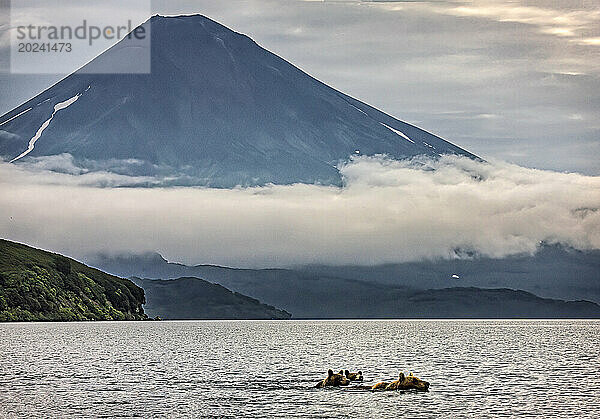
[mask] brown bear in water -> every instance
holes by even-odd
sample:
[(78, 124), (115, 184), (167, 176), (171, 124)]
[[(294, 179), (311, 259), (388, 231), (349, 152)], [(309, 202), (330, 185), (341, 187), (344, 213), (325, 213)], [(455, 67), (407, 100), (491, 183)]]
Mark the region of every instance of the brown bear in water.
[(372, 386), (371, 385), (371, 390), (385, 390), (386, 388), (390, 383), (388, 382), (380, 382), (376, 384)]
[(315, 387), (317, 388), (321, 388), (329, 386), (333, 386), (335, 387), (342, 386), (346, 386), (350, 384), (350, 380), (343, 376), (343, 371), (341, 371), (337, 374), (334, 374), (330, 368), (328, 371), (328, 377), (319, 382)]
[(345, 370), (345, 376), (351, 381), (363, 381), (363, 378), (362, 371), (358, 371), (357, 373), (352, 373), (348, 371), (350, 370)]
[(398, 380), (391, 382), (393, 383), (381, 382), (376, 384), (371, 387), (371, 390), (402, 390), (413, 389), (421, 391), (428, 391), (429, 383), (425, 381), (421, 380), (410, 373), (408, 376), (405, 376), (403, 372), (400, 372)]

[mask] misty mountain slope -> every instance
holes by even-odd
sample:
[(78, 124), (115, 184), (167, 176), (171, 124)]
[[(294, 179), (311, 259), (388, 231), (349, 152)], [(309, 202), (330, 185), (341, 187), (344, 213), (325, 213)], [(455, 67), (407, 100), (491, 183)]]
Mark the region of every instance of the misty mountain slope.
[(397, 158), (419, 155), (436, 156), (447, 153), (475, 156), (429, 133), (391, 117), (316, 80), (283, 59), (260, 47), (252, 40), (200, 15), (174, 17), (154, 16), (143, 25), (151, 25), (151, 74), (92, 74), (95, 68), (110, 68), (111, 63), (118, 62), (120, 67), (135, 66), (137, 55), (126, 38), (76, 72), (0, 118), (0, 156), (9, 161), (23, 155), (32, 139), (36, 139), (33, 149), (15, 162), (21, 162), (33, 157), (71, 153), (76, 164), (86, 170), (108, 170), (116, 173), (175, 177), (174, 184), (191, 184), (224, 187), (273, 183), (285, 184), (298, 182), (332, 184), (341, 184), (340, 176), (335, 166), (359, 150), (361, 155), (385, 154)]
[(396, 286), (400, 285), (417, 288), (441, 288), (452, 287), (509, 288), (525, 290), (546, 298), (573, 299), (583, 299), (600, 302), (600, 250), (582, 251), (560, 245), (542, 244), (534, 255), (515, 255), (500, 259), (480, 257), (446, 260), (415, 262), (374, 266), (310, 266), (298, 268), (303, 271), (315, 275), (330, 275)]
[(259, 301), (241, 294), (233, 292), (217, 284), (210, 283), (201, 279), (188, 277), (165, 281), (135, 278), (131, 278), (133, 282), (144, 290), (146, 297), (145, 312), (152, 317), (158, 316), (162, 319), (172, 320), (179, 319), (289, 319), (291, 315), (272, 306), (260, 303)]
[[(419, 286), (406, 287), (399, 281), (395, 284), (333, 276), (335, 267), (327, 274), (322, 274), (284, 269), (238, 269), (207, 265), (189, 266), (168, 262), (156, 253), (137, 256), (99, 257), (92, 263), (109, 272), (126, 276), (141, 276), (166, 279), (184, 276), (195, 276), (223, 286), (293, 313), (294, 318), (513, 318), (575, 318), (600, 318), (600, 306), (591, 302), (554, 300), (541, 298), (531, 293), (498, 287), (487, 289), (472, 287), (455, 287), (456, 282), (447, 282), (439, 289), (429, 289), (426, 280)], [(164, 286), (169, 287), (169, 281), (164, 281)]]
[(296, 276), (345, 278), (383, 285), (421, 289), (456, 287), (507, 288), (524, 290), (546, 298), (600, 301), (600, 250), (582, 251), (558, 245), (542, 244), (534, 255), (515, 255), (500, 259), (481, 257), (448, 260), (428, 261), (370, 266), (300, 266), (291, 270), (246, 270), (207, 265), (189, 266), (168, 262), (158, 254), (110, 256), (98, 256), (88, 261), (93, 265), (111, 273), (127, 277), (135, 275), (150, 278), (176, 278), (182, 276), (198, 276), (214, 282), (225, 281), (235, 277), (247, 278), (265, 272), (269, 275), (279, 272), (293, 272)]
[(222, 285), (227, 288), (290, 312), (296, 318), (333, 318), (376, 317), (385, 307), (378, 304), (382, 298), (401, 298), (407, 294), (402, 287), (379, 286), (375, 284), (349, 279), (313, 275), (284, 269), (265, 269), (261, 270), (228, 268), (208, 265), (191, 266), (169, 263), (157, 254), (149, 254), (144, 256), (102, 257), (92, 263), (96, 266), (101, 266), (110, 272), (120, 272), (128, 276), (136, 276), (154, 279), (174, 279), (184, 276), (191, 276)]

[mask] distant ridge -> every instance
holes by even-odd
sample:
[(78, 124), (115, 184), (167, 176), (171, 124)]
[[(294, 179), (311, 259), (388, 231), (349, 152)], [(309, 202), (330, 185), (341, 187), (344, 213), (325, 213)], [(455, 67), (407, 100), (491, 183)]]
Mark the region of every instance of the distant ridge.
[[(542, 298), (532, 293), (499, 284), (489, 288), (462, 286), (460, 281), (446, 279), (443, 285), (424, 278), (419, 287), (413, 281), (410, 285), (402, 284), (402, 277), (377, 282), (377, 266), (370, 275), (368, 268), (350, 267), (331, 267), (312, 271), (284, 269), (239, 269), (208, 265), (189, 266), (168, 262), (158, 254), (146, 254), (141, 256), (101, 257), (92, 263), (110, 272), (125, 276), (143, 276), (149, 278), (174, 279), (184, 276), (202, 278), (292, 313), (295, 319), (304, 318), (600, 318), (600, 305), (589, 301), (566, 301), (562, 299)], [(176, 291), (179, 286), (173, 284), (173, 301), (179, 301), (187, 295), (184, 290)], [(170, 287), (170, 281), (162, 281), (165, 287)], [(501, 262), (492, 260), (488, 265)], [(441, 288), (430, 289), (435, 284)], [(433, 278), (438, 272), (432, 271)]]
[(151, 74), (93, 74), (95, 68), (106, 68), (118, 62), (120, 68), (136, 65), (136, 55), (126, 38), (77, 71), (0, 118), (0, 157), (18, 164), (35, 157), (71, 154), (75, 165), (85, 171), (104, 170), (115, 173), (169, 178), (168, 184), (226, 187), (251, 185), (303, 183), (341, 184), (341, 177), (335, 165), (353, 155), (385, 154), (395, 159), (423, 155), (434, 157), (444, 154), (474, 155), (436, 136), (381, 112), (320, 82), (281, 58), (260, 47), (248, 37), (235, 32), (201, 15), (166, 17), (156, 15), (142, 25), (151, 26)]
[(211, 283), (198, 278), (185, 277), (166, 281), (135, 278), (131, 279), (145, 291), (147, 300), (145, 307), (147, 314), (152, 317), (157, 316), (163, 319), (171, 320), (190, 319), (252, 319), (256, 320), (279, 319), (291, 319), (291, 314), (283, 310), (261, 303), (257, 300), (238, 293), (233, 292), (220, 285)]

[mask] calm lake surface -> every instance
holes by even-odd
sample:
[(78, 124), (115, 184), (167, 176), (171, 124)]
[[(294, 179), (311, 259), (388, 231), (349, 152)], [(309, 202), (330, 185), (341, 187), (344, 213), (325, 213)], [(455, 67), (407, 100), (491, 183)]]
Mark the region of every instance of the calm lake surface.
[[(62, 323), (0, 324), (0, 417), (228, 417), (290, 416), (295, 417), (495, 417), (516, 415), (542, 417), (600, 417), (600, 321), (183, 321), (177, 322)], [(395, 379), (399, 371), (412, 372), (431, 383), (429, 393), (401, 392), (371, 392), (348, 389), (314, 389), (316, 382), (325, 377), (328, 368), (362, 370), (367, 384)]]

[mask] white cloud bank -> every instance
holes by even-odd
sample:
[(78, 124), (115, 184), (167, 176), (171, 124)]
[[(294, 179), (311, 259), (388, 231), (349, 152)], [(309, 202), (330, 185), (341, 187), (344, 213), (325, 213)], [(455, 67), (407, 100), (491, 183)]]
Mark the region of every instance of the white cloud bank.
[(562, 242), (580, 249), (600, 249), (600, 177), (535, 170), (501, 162), (483, 163), (463, 158), (446, 156), (435, 162), (393, 161), (378, 157), (360, 157), (341, 168), (347, 184), (342, 188), (298, 184), (239, 189), (101, 187), (118, 185), (121, 179), (127, 185), (135, 184), (135, 179), (116, 177), (107, 173), (85, 174), (52, 173), (0, 163), (0, 236), (80, 258), (100, 252), (109, 253), (158, 251), (169, 259), (183, 262), (259, 267), (314, 263), (341, 264), (371, 264), (454, 257), (457, 248), (496, 257), (523, 252), (534, 252), (540, 241)]

